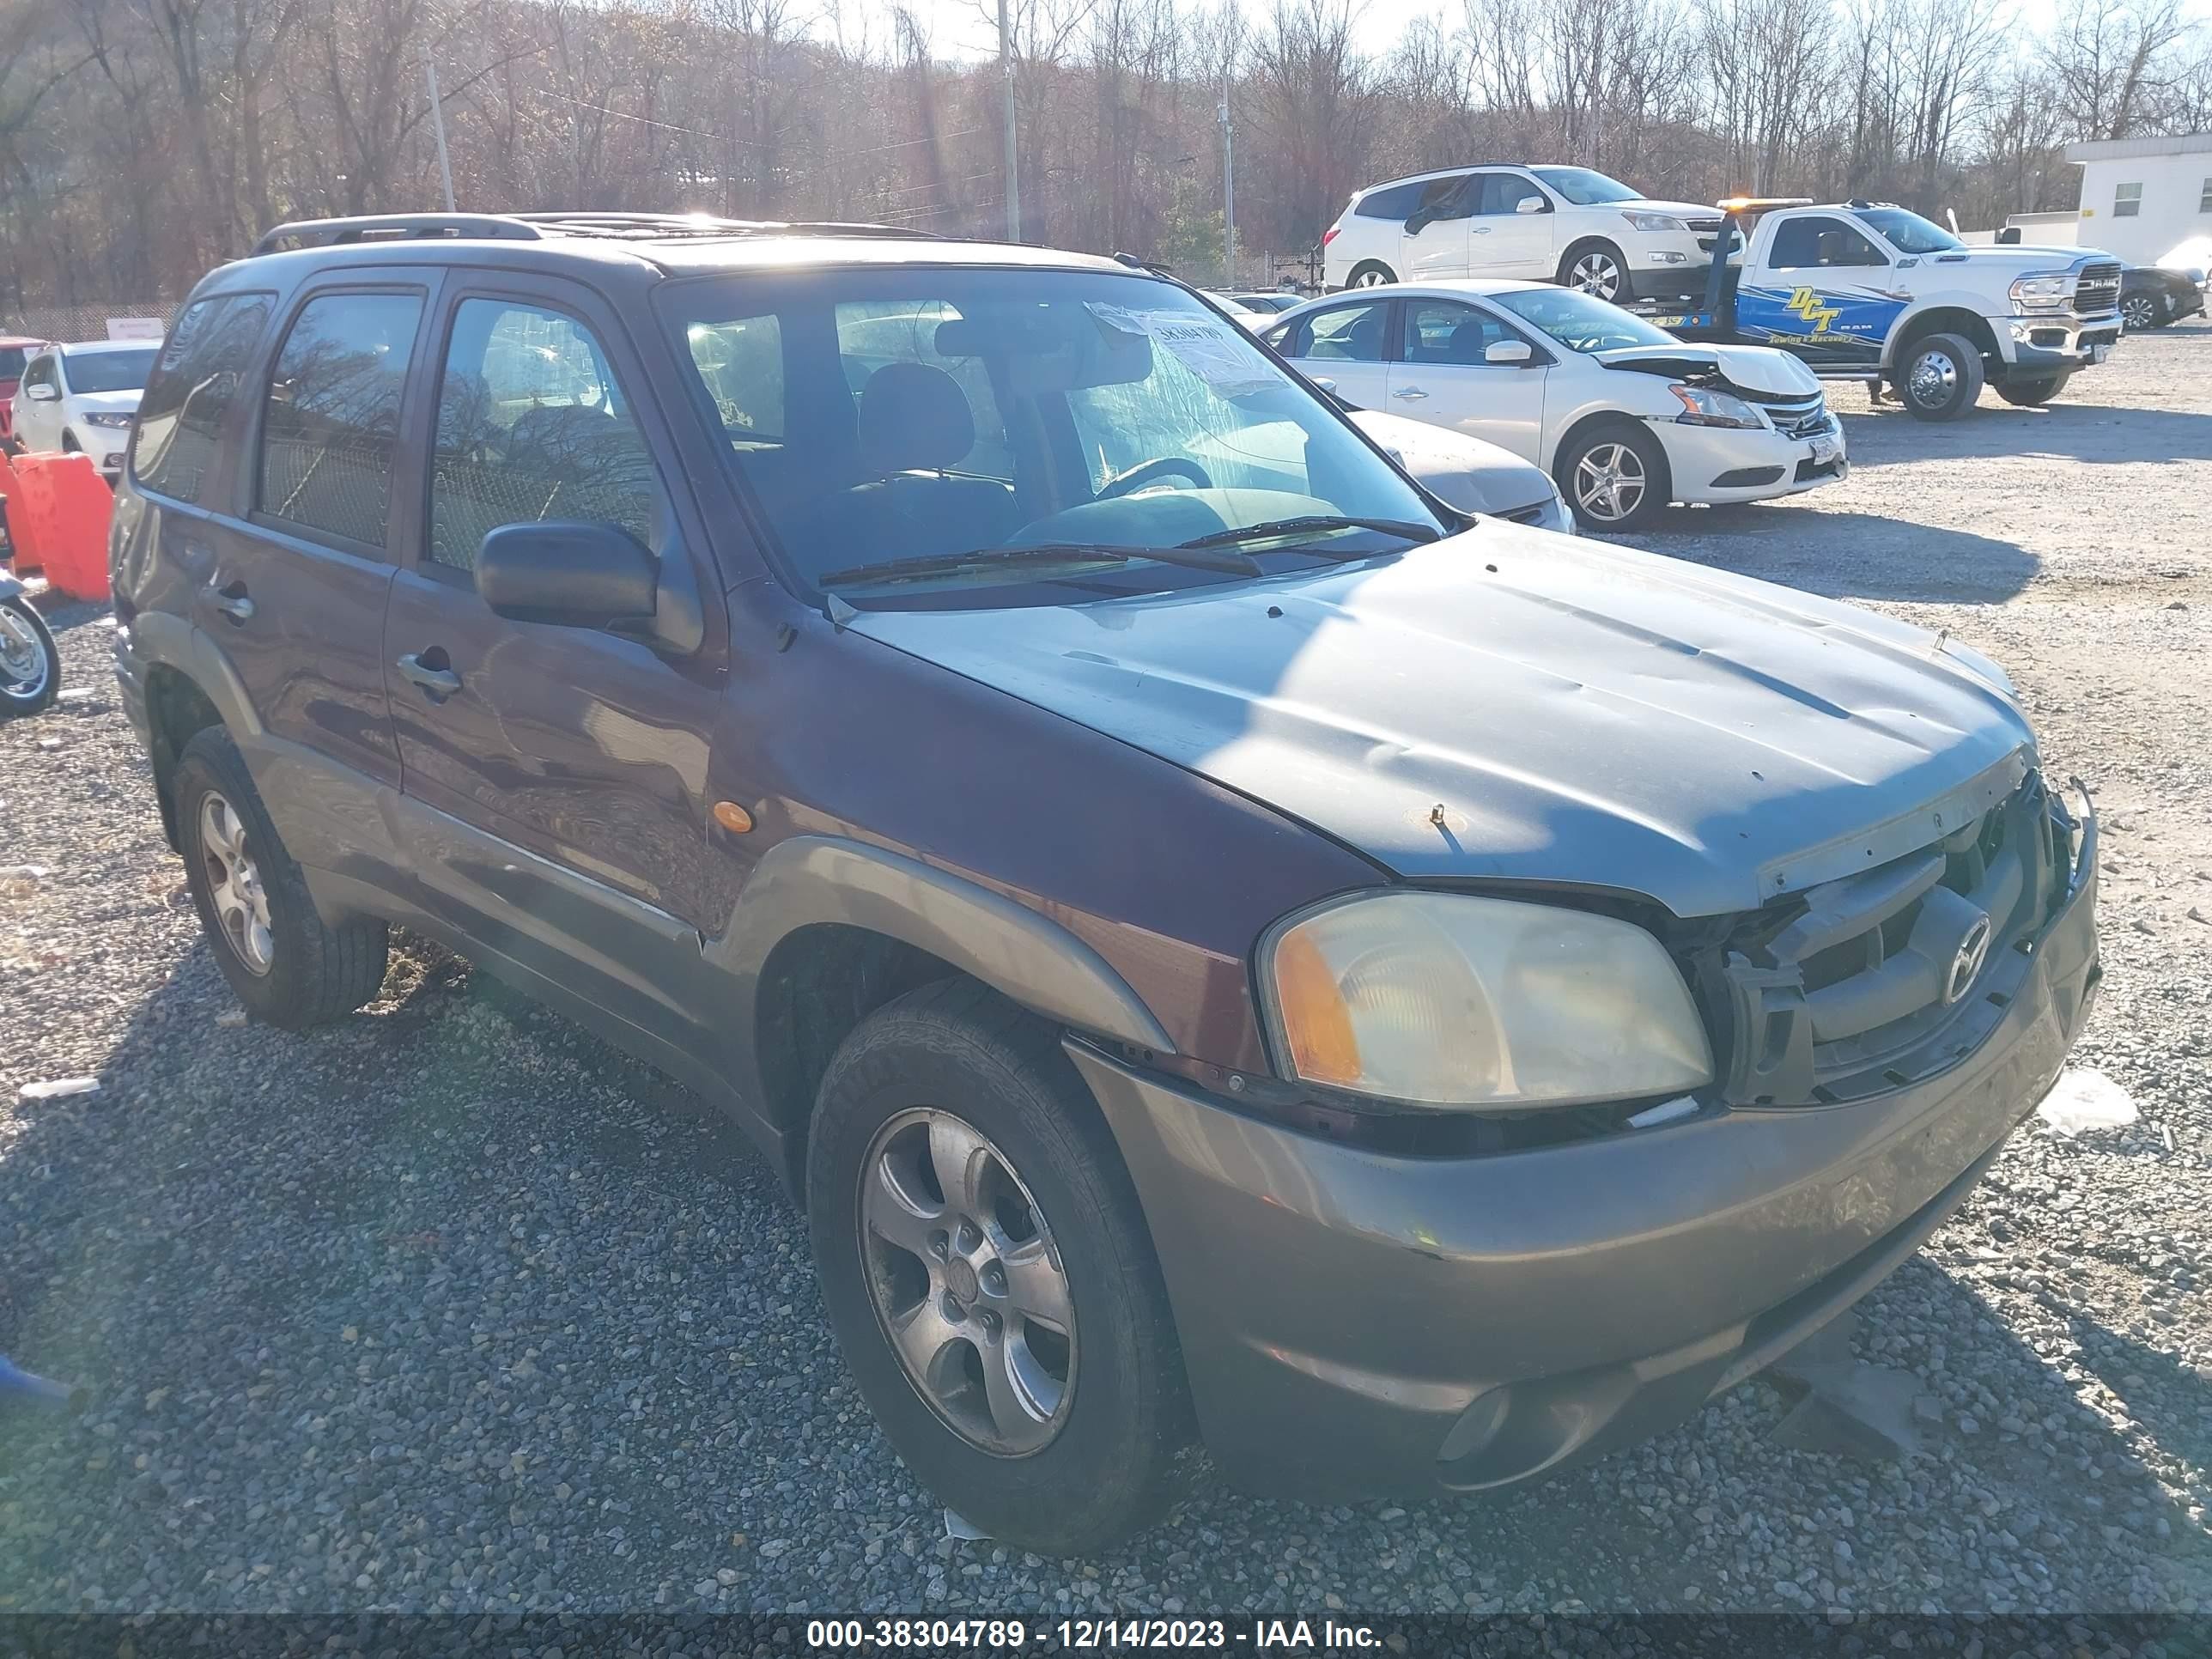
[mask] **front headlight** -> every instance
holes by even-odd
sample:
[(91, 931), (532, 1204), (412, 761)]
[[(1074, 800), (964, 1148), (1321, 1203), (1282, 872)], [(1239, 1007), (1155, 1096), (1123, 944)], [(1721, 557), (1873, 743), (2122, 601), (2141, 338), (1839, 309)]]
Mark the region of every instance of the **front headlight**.
[(1680, 216), (1662, 212), (1625, 210), (1623, 216), (1632, 228), (1640, 232), (1687, 232), (1688, 227), (1686, 221)]
[(1540, 522), (1541, 526), (1559, 533), (1572, 536), (1578, 534), (1576, 520), (1555, 481), (1547, 477), (1546, 480), (1551, 489), (1550, 502)]
[(1743, 400), (1726, 392), (1671, 382), (1668, 388), (1684, 406), (1684, 413), (1675, 418), (1682, 423), (1734, 428), (1759, 428), (1764, 424), (1757, 410)]
[(1261, 983), (1269, 1033), (1285, 1071), (1300, 1081), (1402, 1102), (1475, 1108), (1540, 1108), (1677, 1093), (1711, 1080), (1711, 1055), (1704, 1028), (1682, 976), (1653, 935), (1628, 922), (1564, 908), (1463, 895), (1401, 891), (1347, 897), (1291, 920), (1262, 945)]
[(82, 418), (87, 425), (98, 428), (118, 428), (128, 427), (133, 416), (130, 412), (104, 411), (89, 411), (82, 415)]
[(2016, 309), (2025, 312), (2055, 308), (2067, 304), (2072, 298), (2075, 281), (2070, 273), (2051, 272), (2029, 275), (2015, 279), (2010, 287), (2010, 296)]

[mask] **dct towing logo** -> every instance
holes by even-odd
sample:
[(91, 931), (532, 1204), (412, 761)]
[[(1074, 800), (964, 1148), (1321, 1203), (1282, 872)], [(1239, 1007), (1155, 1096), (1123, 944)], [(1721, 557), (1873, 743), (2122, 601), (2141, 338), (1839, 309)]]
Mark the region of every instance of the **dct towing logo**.
[(1784, 308), (1812, 325), (1812, 331), (1816, 334), (1826, 333), (1840, 313), (1839, 308), (1822, 307), (1818, 295), (1808, 288), (1795, 289)]

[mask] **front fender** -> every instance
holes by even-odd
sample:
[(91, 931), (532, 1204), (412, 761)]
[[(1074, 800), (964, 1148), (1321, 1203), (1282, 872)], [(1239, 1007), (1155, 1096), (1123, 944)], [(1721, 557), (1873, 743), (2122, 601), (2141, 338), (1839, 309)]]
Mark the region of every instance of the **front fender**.
[[(921, 949), (1060, 1024), (1166, 1054), (1176, 1052), (1167, 1030), (1125, 981), (1093, 948), (1050, 919), (970, 879), (881, 848), (843, 838), (803, 835), (783, 842), (764, 855), (745, 882), (726, 930), (705, 947), (708, 962), (730, 977), (744, 1030), (753, 1030), (763, 969), (775, 947), (802, 927), (827, 922), (865, 929)], [(749, 1054), (745, 1093), (763, 1103), (769, 1098), (755, 1056)]]

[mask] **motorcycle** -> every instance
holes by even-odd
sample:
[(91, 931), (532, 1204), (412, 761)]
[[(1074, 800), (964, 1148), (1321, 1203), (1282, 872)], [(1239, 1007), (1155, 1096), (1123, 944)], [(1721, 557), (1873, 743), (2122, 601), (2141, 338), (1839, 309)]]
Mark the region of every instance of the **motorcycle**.
[(52, 704), (59, 690), (62, 675), (59, 652), (49, 627), (27, 599), (23, 584), (15, 577), (0, 573), (0, 716), (37, 714)]

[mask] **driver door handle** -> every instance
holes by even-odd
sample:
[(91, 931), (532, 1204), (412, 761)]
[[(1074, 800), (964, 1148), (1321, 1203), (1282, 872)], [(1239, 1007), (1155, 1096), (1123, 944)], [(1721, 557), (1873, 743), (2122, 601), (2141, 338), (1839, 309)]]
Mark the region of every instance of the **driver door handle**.
[(1425, 399), (1429, 394), (1419, 387), (1409, 386), (1395, 391), (1392, 394), (1395, 398), (1403, 400), (1413, 401)]
[(435, 647), (422, 653), (412, 653), (398, 657), (396, 665), (402, 675), (423, 691), (432, 702), (441, 702), (461, 689), (462, 682), (459, 676), (448, 668), (425, 662), (422, 658), (434, 654), (442, 659), (444, 653)]
[(1491, 228), (1486, 225), (1479, 225), (1472, 228), (1471, 234), (1490, 234)]

